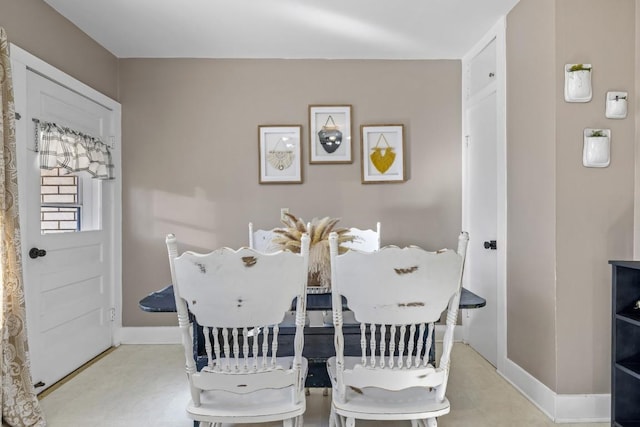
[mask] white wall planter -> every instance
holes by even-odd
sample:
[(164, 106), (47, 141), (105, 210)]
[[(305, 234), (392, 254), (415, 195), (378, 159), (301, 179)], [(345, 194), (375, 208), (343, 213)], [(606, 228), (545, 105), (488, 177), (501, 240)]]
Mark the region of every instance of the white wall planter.
[(592, 92), (591, 77), (592, 69), (591, 64), (565, 64), (565, 101), (570, 102), (589, 102), (592, 98)]
[[(584, 129), (583, 158), (583, 165), (586, 167), (592, 167), (601, 168), (609, 166), (610, 162), (610, 147), (611, 129), (592, 129), (588, 128)], [(591, 136), (595, 133), (599, 131), (602, 136)]]
[(628, 98), (628, 92), (609, 91), (606, 96), (606, 100), (605, 117), (612, 119), (622, 119), (626, 118), (627, 114)]

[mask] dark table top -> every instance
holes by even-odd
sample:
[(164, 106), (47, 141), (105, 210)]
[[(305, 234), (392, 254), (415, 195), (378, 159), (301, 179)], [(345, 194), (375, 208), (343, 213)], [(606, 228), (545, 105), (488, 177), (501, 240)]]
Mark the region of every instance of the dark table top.
[[(173, 286), (170, 285), (162, 289), (154, 292), (148, 295), (139, 301), (139, 305), (142, 310), (149, 312), (176, 312), (176, 308), (173, 291)], [(307, 311), (313, 311), (332, 310), (330, 293), (322, 294), (307, 294)], [(470, 309), (484, 307), (486, 304), (486, 300), (463, 287), (460, 299), (459, 307), (465, 309)], [(346, 303), (343, 298), (343, 306), (346, 310)]]

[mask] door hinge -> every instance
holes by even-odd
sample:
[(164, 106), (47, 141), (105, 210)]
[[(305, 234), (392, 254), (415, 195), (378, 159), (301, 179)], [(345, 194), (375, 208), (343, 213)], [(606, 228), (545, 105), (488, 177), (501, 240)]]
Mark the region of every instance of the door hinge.
[(465, 135), (465, 141), (466, 147), (469, 147), (470, 135)]
[(115, 308), (110, 308), (110, 319), (111, 321), (115, 321), (116, 313)]

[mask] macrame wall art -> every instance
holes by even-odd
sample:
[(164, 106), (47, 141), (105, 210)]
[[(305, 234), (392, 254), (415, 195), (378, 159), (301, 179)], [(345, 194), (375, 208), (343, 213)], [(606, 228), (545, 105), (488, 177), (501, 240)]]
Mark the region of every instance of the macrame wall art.
[(286, 144), (283, 137), (281, 137), (276, 144), (273, 150), (269, 150), (267, 155), (267, 159), (270, 164), (275, 168), (281, 171), (289, 168), (292, 164), (295, 157), (293, 150), (287, 149)]
[(318, 136), (322, 145), (322, 146), (327, 153), (333, 153), (339, 148), (342, 141), (343, 134), (339, 129), (331, 115), (329, 115), (322, 129), (318, 132)]
[[(390, 146), (383, 132), (380, 135), (375, 146), (372, 148), (372, 152), (370, 156), (371, 161), (377, 170), (382, 174), (386, 173), (392, 165), (395, 160), (396, 156), (394, 148)], [(385, 146), (381, 147), (379, 143), (384, 142)]]

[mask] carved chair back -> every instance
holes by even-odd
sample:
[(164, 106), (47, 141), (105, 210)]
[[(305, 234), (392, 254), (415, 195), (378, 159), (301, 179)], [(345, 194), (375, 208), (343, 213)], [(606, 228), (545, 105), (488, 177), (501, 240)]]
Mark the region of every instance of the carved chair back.
[[(304, 235), (301, 253), (279, 252), (267, 254), (248, 248), (237, 249), (221, 248), (207, 254), (185, 252), (178, 257), (176, 237), (169, 234), (166, 239), (179, 323), (185, 352), (187, 372), (194, 406), (199, 406), (201, 393), (206, 390), (221, 390), (240, 395), (268, 388), (279, 389), (292, 386), (295, 391), (290, 397), (298, 402), (304, 398), (303, 391), (306, 361), (302, 357), (305, 318), (309, 239)], [(292, 357), (278, 357), (278, 327), (291, 307), (294, 298), (296, 298), (294, 353)], [(201, 371), (197, 372), (192, 350), (190, 313), (203, 328), (207, 360), (207, 364)]]
[(381, 227), (380, 222), (376, 222), (376, 230), (370, 229), (361, 229), (353, 227), (349, 229), (349, 234), (355, 237), (352, 242), (346, 242), (342, 243), (342, 246), (347, 248), (367, 252), (371, 252), (379, 250), (381, 246), (381, 237), (380, 233)]
[[(435, 388), (439, 399), (443, 400), (448, 378), (454, 328), (457, 318), (462, 276), (468, 238), (467, 233), (461, 233), (457, 251), (449, 250), (430, 252), (414, 246), (403, 248), (389, 246), (370, 253), (351, 251), (339, 256), (336, 236), (330, 236), (332, 279), (333, 322), (335, 326), (336, 376), (334, 399), (345, 400), (345, 388), (358, 389), (366, 387), (377, 387), (388, 390), (398, 390), (414, 387)], [(345, 363), (344, 341), (342, 333), (343, 317), (341, 299), (344, 295), (356, 321), (361, 325), (361, 356), (350, 363)], [(439, 320), (443, 311), (447, 311), (443, 350), (437, 366), (429, 365), (429, 354), (434, 336), (434, 323)]]
[(249, 228), (249, 248), (255, 249), (257, 251), (267, 253), (275, 252), (279, 250), (278, 246), (273, 243), (273, 238), (278, 235), (271, 230), (259, 229), (254, 229), (253, 224), (250, 222), (248, 226)]

